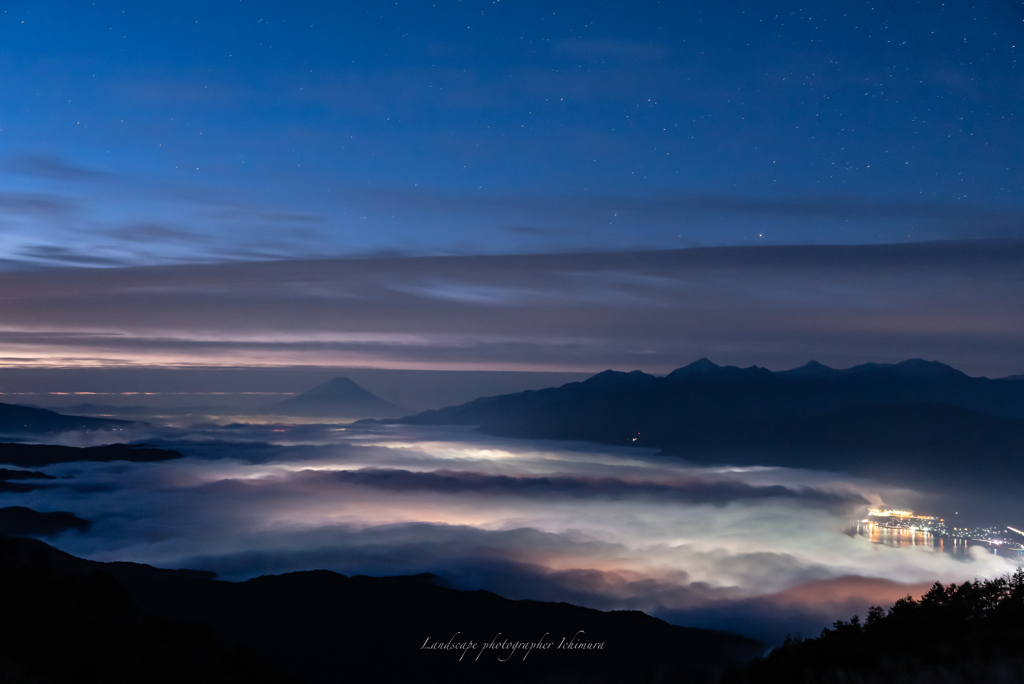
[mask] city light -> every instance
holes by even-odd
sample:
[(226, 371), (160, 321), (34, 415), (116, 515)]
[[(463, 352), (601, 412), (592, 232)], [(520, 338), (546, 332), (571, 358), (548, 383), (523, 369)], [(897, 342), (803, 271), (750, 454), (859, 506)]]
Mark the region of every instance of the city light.
[(957, 527), (947, 528), (943, 519), (936, 516), (915, 515), (914, 511), (898, 509), (885, 509), (871, 508), (868, 513), (868, 517), (860, 521), (860, 525), (866, 525), (867, 529), (888, 530), (900, 535), (916, 535), (921, 534), (937, 540), (941, 544), (943, 538), (950, 538), (955, 544), (984, 543), (990, 546), (1011, 548), (1024, 553), (1024, 544), (1007, 539), (1007, 533), (1011, 532), (1024, 536), (1024, 532), (1011, 527), (987, 527), (971, 528)]

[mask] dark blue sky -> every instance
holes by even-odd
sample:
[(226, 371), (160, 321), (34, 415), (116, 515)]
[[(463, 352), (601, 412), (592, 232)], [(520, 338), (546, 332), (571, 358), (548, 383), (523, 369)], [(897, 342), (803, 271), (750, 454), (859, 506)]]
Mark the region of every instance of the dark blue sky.
[(48, 265), (132, 265), (379, 254), (481, 254), (769, 244), (851, 244), (993, 237), (1024, 238), (1024, 72), (1024, 3), (854, 2), (807, 8), (805, 3), (445, 2), (242, 2), (117, 3), (6, 2), (0, 15), (0, 249), (8, 269)]

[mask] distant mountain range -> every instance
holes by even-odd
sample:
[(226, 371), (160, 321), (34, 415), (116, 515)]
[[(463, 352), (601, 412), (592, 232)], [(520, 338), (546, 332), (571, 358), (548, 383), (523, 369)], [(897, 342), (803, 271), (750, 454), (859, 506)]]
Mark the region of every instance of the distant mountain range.
[(139, 416), (143, 417), (158, 416), (185, 416), (190, 415), (205, 416), (243, 415), (249, 410), (224, 405), (188, 406), (161, 407), (146, 405), (120, 405), (84, 403), (69, 406), (53, 407), (49, 409), (62, 413), (89, 416)]
[(86, 403), (60, 409), (64, 411), (93, 415), (116, 416), (168, 416), (172, 415), (219, 416), (270, 416), (349, 419), (380, 418), (391, 418), (407, 415), (409, 411), (376, 396), (347, 377), (337, 377), (306, 392), (274, 404), (253, 408), (242, 408), (226, 406), (190, 406), (168, 407), (98, 405)]
[(114, 430), (131, 425), (130, 421), (68, 415), (45, 409), (10, 404), (0, 403), (0, 435), (49, 435), (76, 430), (92, 431), (97, 430)]
[(873, 476), (894, 463), (927, 470), (965, 471), (965, 457), (976, 466), (983, 461), (1024, 475), (1024, 383), (1015, 380), (975, 378), (937, 362), (910, 360), (896, 364), (867, 364), (840, 371), (812, 362), (790, 371), (774, 372), (758, 367), (721, 367), (703, 358), (662, 378), (643, 373), (606, 371), (581, 382), (555, 388), (478, 399), (465, 404), (402, 418), (399, 423), (429, 425), (475, 425), (488, 434), (517, 437), (572, 440), (659, 448), (702, 464), (777, 465), (838, 470)]
[[(5, 681), (57, 682), (80, 681), (85, 671), (93, 682), (305, 682), (309, 684), (380, 682), (448, 683), (714, 681), (721, 669), (759, 657), (764, 647), (757, 641), (718, 632), (674, 626), (637, 611), (604, 612), (560, 603), (509, 600), (484, 591), (460, 591), (442, 586), (432, 575), (397, 577), (349, 577), (322, 570), (266, 576), (239, 583), (216, 581), (210, 573), (182, 570), (163, 570), (133, 563), (102, 563), (76, 558), (35, 540), (0, 536), (0, 574), (4, 595), (4, 618), (0, 623), (0, 671)], [(603, 648), (567, 649), (564, 642), (603, 644)], [(531, 650), (511, 643), (543, 641), (551, 645)], [(484, 643), (509, 644), (481, 652)], [(477, 644), (465, 652), (458, 645), (468, 642)]]

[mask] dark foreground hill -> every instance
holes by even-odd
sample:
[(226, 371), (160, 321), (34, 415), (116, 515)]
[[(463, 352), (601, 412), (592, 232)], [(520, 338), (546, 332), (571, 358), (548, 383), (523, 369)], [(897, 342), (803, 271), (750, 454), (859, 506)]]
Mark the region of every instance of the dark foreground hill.
[(0, 403), (0, 435), (48, 435), (77, 430), (89, 431), (100, 430), (114, 430), (132, 425), (130, 421), (115, 420), (89, 417), (65, 415), (50, 410), (11, 404)]
[(0, 464), (12, 465), (23, 468), (28, 467), (39, 467), (52, 464), (83, 461), (106, 462), (115, 461), (148, 462), (164, 461), (183, 457), (179, 451), (155, 448), (145, 444), (114, 444), (82, 448), (56, 445), (9, 443), (0, 443)]
[(991, 478), (993, 469), (1009, 468), (1024, 476), (1024, 385), (1018, 381), (974, 378), (939, 363), (913, 360), (893, 365), (868, 364), (845, 370), (834, 370), (813, 362), (792, 371), (774, 372), (761, 368), (718, 367), (704, 358), (665, 377), (606, 371), (585, 381), (556, 388), (479, 399), (469, 403), (400, 419), (398, 423), (477, 425), (487, 434), (517, 437), (578, 440), (659, 448), (700, 463), (756, 464), (840, 470), (873, 477), (891, 470), (894, 463), (917, 472), (956, 473), (956, 478)]
[(855, 616), (850, 622), (840, 621), (816, 638), (789, 640), (763, 660), (755, 662), (725, 680), (739, 684), (830, 684), (838, 682), (853, 684), (896, 682), (903, 684), (952, 684), (1014, 682), (1024, 681), (1024, 570), (1018, 569), (1013, 576), (944, 586), (938, 583), (918, 601), (909, 597), (899, 600), (887, 613), (876, 607), (870, 610), (864, 623)]
[(329, 381), (297, 396), (263, 408), (247, 411), (251, 414), (262, 414), (299, 417), (325, 417), (354, 419), (361, 418), (385, 418), (406, 415), (408, 411), (376, 396), (347, 377), (337, 377)]
[[(22, 493), (34, 490), (39, 488), (43, 485), (35, 481), (42, 480), (52, 480), (57, 478), (38, 471), (14, 470), (0, 467), (0, 492), (15, 492)], [(0, 527), (0, 534), (5, 534), (2, 527)], [(25, 480), (30, 480), (33, 482), (25, 482)]]
[(21, 536), (28, 536), (35, 537), (52, 535), (63, 531), (72, 529), (84, 532), (90, 528), (90, 522), (65, 511), (51, 512), (38, 512), (27, 507), (13, 506), (0, 508), (0, 535)]
[[(729, 665), (747, 662), (761, 653), (761, 644), (742, 637), (674, 626), (636, 611), (604, 612), (558, 603), (508, 600), (483, 591), (467, 592), (439, 586), (433, 576), (391, 577), (348, 577), (325, 571), (299, 572), (235, 583), (217, 581), (202, 572), (160, 570), (132, 563), (99, 563), (76, 558), (34, 540), (0, 537), (0, 597), (5, 609), (0, 626), (0, 681), (30, 682), (102, 681), (107, 682), (531, 682), (700, 682)], [(471, 643), (472, 647), (428, 648)], [(523, 642), (551, 644), (531, 648)]]
[(158, 417), (165, 416), (227, 416), (247, 413), (249, 409), (243, 409), (226, 405), (202, 405), (163, 407), (146, 405), (107, 405), (88, 403), (84, 403), (59, 408), (59, 412), (85, 416), (101, 416), (105, 417), (116, 416)]

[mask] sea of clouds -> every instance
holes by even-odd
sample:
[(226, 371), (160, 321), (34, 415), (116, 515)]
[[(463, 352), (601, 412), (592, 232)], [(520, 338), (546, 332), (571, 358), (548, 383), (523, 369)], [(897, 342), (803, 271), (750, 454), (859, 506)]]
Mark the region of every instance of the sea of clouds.
[[(371, 425), (205, 425), (140, 429), (132, 437), (182, 452), (186, 458), (156, 463), (66, 463), (41, 469), (55, 477), (29, 493), (0, 493), (0, 506), (22, 505), (41, 511), (70, 511), (93, 522), (89, 532), (64, 532), (47, 541), (76, 556), (105, 561), (135, 561), (161, 567), (211, 570), (227, 581), (321, 567), (345, 574), (389, 575), (430, 572), (459, 589), (486, 589), (510, 598), (563, 601), (603, 609), (640, 609), (679, 624), (726, 629), (776, 643), (788, 633), (814, 634), (830, 622), (926, 589), (933, 581), (961, 581), (1010, 573), (1024, 558), (997, 556), (977, 547), (959, 556), (926, 547), (891, 548), (850, 533), (851, 522), (871, 506), (913, 498), (914, 492), (837, 474), (779, 468), (698, 467), (648, 450), (488, 437), (466, 429)], [(65, 443), (104, 440), (97, 436), (66, 435)]]

